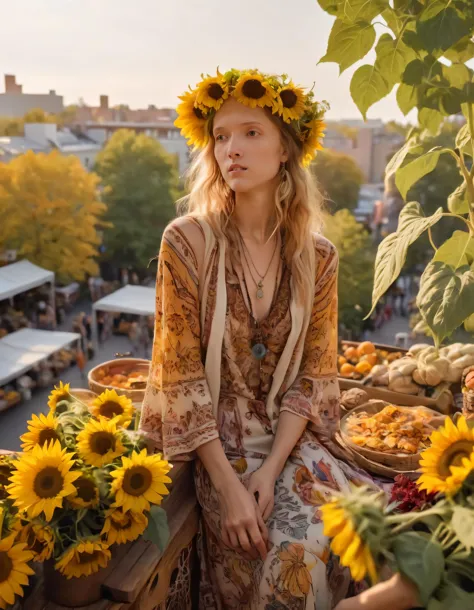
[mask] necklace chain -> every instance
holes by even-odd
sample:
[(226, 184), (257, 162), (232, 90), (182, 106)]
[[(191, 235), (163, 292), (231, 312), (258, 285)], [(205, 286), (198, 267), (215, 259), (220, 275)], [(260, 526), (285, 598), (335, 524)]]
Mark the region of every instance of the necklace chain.
[[(264, 281), (269, 271), (277, 250), (278, 244), (278, 237), (275, 241), (275, 246), (269, 263), (264, 275), (261, 275), (256, 266), (253, 260), (250, 252), (245, 242), (239, 229), (237, 228), (241, 244), (242, 244), (244, 257), (251, 276), (252, 280), (255, 284), (257, 289), (256, 295), (258, 299), (264, 298)], [(255, 271), (260, 279), (258, 282), (255, 279), (250, 265), (249, 260)]]

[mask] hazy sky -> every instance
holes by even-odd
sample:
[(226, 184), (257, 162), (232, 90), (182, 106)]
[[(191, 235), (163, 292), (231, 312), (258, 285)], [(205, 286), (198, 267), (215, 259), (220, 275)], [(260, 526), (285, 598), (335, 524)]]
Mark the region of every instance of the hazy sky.
[[(0, 75), (12, 72), (27, 93), (41, 93), (53, 89), (64, 96), (66, 103), (74, 103), (81, 97), (89, 104), (98, 105), (99, 94), (108, 94), (112, 105), (126, 102), (133, 108), (154, 104), (158, 106), (176, 106), (177, 96), (189, 85), (198, 81), (202, 72), (214, 72), (218, 64), (221, 69), (254, 67), (271, 72), (286, 72), (299, 84), (311, 86), (314, 81), (317, 98), (330, 101), (331, 109), (328, 118), (359, 118), (360, 114), (350, 97), (349, 85), (354, 66), (339, 77), (337, 64), (315, 64), (324, 54), (333, 18), (324, 13), (315, 0), (90, 0), (5, 0), (2, 4), (2, 24), (0, 38)], [(403, 119), (393, 93), (370, 109), (368, 118)]]

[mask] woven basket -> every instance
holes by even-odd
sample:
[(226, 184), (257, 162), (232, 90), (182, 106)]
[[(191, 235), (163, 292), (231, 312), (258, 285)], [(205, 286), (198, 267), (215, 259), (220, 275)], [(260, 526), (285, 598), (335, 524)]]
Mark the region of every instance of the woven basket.
[(113, 389), (120, 395), (124, 395), (131, 399), (133, 403), (142, 403), (145, 392), (145, 384), (139, 389), (126, 389), (109, 385), (104, 385), (98, 378), (99, 371), (104, 370), (107, 375), (120, 374), (126, 374), (133, 371), (141, 372), (146, 377), (148, 377), (150, 366), (150, 360), (132, 358), (120, 358), (122, 359), (111, 360), (101, 364), (91, 370), (88, 375), (88, 384), (91, 391), (97, 394), (101, 394), (107, 389)]
[[(358, 454), (359, 463), (365, 460), (391, 470), (396, 471), (395, 473), (415, 471), (419, 467), (420, 453), (412, 454), (406, 454), (402, 453), (394, 454), (377, 451), (359, 446), (352, 442), (351, 438), (347, 433), (347, 419), (351, 416), (359, 412), (363, 411), (374, 414), (379, 412), (391, 403), (379, 400), (372, 400), (367, 403), (356, 408), (346, 415), (341, 420), (341, 435), (345, 445), (349, 447), (353, 454)], [(438, 412), (423, 406), (417, 407), (422, 409), (434, 417), (434, 424), (442, 424), (444, 418)], [(403, 410), (412, 410), (414, 407), (397, 407)], [(379, 469), (378, 474), (382, 474)]]

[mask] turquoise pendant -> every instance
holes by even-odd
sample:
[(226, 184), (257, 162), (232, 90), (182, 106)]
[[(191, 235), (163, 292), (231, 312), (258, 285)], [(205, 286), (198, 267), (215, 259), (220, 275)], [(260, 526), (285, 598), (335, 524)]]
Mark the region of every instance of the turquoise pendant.
[(267, 353), (267, 349), (265, 345), (261, 343), (256, 343), (251, 347), (252, 354), (257, 360), (261, 360), (265, 357)]

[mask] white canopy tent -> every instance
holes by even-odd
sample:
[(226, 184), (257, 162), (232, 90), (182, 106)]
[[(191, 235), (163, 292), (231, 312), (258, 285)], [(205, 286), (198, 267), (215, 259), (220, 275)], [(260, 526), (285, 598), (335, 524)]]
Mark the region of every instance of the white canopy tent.
[(0, 339), (0, 386), (24, 374), (39, 362), (49, 357), (55, 352), (68, 346), (80, 339), (80, 334), (74, 333), (29, 329), (22, 329)]
[(155, 315), (155, 288), (132, 285), (126, 285), (126, 286), (114, 292), (99, 300), (93, 304), (92, 323), (95, 344), (98, 345), (96, 312), (101, 311), (132, 314), (142, 316)]
[(0, 268), (0, 300), (8, 299), (13, 297), (18, 294), (47, 283), (51, 283), (54, 296), (54, 286), (55, 274), (32, 263), (27, 260), (23, 260), (18, 262), (10, 264)]

